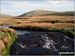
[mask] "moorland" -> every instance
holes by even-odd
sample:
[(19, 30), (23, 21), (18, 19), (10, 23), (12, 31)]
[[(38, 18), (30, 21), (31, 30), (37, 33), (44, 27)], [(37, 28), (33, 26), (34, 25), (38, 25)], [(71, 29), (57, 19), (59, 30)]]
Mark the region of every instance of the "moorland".
[[(74, 24), (75, 26), (74, 22), (75, 18), (74, 20), (74, 11), (61, 12), (49, 11), (48, 11), (37, 10), (33, 11), (26, 13), (23, 14), (18, 16), (10, 16), (10, 18), (8, 14), (8, 16), (2, 15), (2, 17), (0, 19), (0, 38), (0, 42), (2, 46), (0, 48), (2, 56), (3, 54), (6, 55), (20, 55), (24, 54), (22, 55), (33, 54), (34, 56), (34, 52), (39, 55), (40, 53), (38, 51), (39, 51), (42, 52), (41, 54), (46, 55), (49, 54), (49, 55), (52, 54), (59, 54), (59, 52), (66, 51), (75, 51), (73, 50), (74, 48), (74, 33), (75, 35), (74, 28)], [(23, 31), (27, 30), (25, 31), (30, 31), (30, 33), (29, 34), (17, 35), (19, 34), (15, 31), (17, 30)], [(50, 43), (51, 40), (49, 39), (53, 39), (52, 40), (58, 44), (54, 45), (53, 41), (52, 44), (50, 44)], [(10, 26), (8, 28), (4, 27), (1, 27), (1, 26), (5, 26), (6, 25)], [(40, 36), (44, 36), (45, 37), (45, 41), (43, 38), (43, 37)], [(46, 45), (48, 42), (49, 41), (49, 45), (47, 45)], [(57, 46), (55, 46), (57, 45), (60, 47), (57, 48)], [(61, 42), (61, 43), (58, 43), (58, 41)], [(51, 45), (52, 46), (52, 47), (49, 46), (50, 45)], [(14, 53), (15, 48), (16, 50)], [(24, 52), (22, 51), (27, 50)], [(57, 40), (57, 41), (55, 40), (56, 38)], [(43, 49), (44, 51), (44, 52), (42, 51)], [(28, 41), (25, 40), (27, 39)], [(53, 49), (53, 47), (53, 45), (54, 47)], [(28, 48), (29, 46), (29, 50)], [(37, 52), (37, 50), (38, 48), (38, 50)], [(56, 52), (56, 48), (57, 50)], [(35, 51), (33, 51), (34, 49)], [(3, 17), (4, 16), (6, 17)], [(45, 36), (46, 35), (48, 36)], [(47, 37), (49, 38), (46, 38)], [(43, 39), (40, 39), (41, 38)], [(31, 40), (28, 40), (29, 39)], [(62, 39), (62, 42), (61, 41)], [(28, 42), (29, 41), (31, 42)], [(30, 43), (32, 44), (29, 44)], [(42, 44), (39, 44), (40, 43)], [(67, 44), (64, 44), (65, 43)], [(46, 47), (43, 47), (44, 46)]]

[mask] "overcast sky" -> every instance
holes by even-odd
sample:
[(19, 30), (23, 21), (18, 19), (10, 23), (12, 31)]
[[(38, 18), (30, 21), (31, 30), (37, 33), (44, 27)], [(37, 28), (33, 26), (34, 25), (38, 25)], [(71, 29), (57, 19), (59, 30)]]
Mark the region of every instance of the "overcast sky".
[(9, 1), (4, 1), (2, 0), (1, 3), (1, 14), (7, 14), (17, 16), (30, 11), (35, 10), (39, 10), (37, 9), (41, 10), (45, 10), (56, 11), (74, 11), (74, 1), (67, 1), (69, 0), (59, 1), (61, 0), (55, 1), (57, 0), (54, 1), (50, 0), (52, 1), (46, 0), (41, 1), (43, 0), (40, 1), (33, 1), (35, 0), (31, 1), (16, 1), (18, 0), (14, 1), (8, 0)]

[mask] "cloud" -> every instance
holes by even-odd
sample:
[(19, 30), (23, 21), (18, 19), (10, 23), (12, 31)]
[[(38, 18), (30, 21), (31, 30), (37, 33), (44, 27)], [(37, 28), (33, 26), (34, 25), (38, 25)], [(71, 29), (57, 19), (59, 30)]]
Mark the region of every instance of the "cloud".
[(40, 8), (47, 8), (49, 6), (45, 4), (41, 4), (37, 3), (39, 4), (29, 2), (27, 1), (23, 2), (25, 1), (18, 1), (20, 2), (16, 1), (4, 1), (3, 3), (2, 1), (1, 8), (1, 13), (5, 13), (4, 14), (6, 13), (11, 14), (9, 13), (13, 14), (13, 13), (18, 15), (25, 12), (29, 12), (27, 11), (30, 10), (37, 8), (35, 9)]
[[(40, 9), (54, 10), (58, 11), (69, 10), (73, 10), (74, 8), (74, 2), (70, 1), (54, 1), (50, 0), (52, 1), (46, 0), (44, 1), (34, 1), (36, 2), (30, 1), (2, 1), (1, 4), (1, 13), (5, 13), (15, 15), (19, 15), (26, 12), (33, 10)], [(61, 8), (62, 8), (62, 9), (61, 10)]]
[(74, 6), (74, 1), (67, 1), (69, 0), (62, 1), (64, 0), (60, 1), (59, 0), (55, 1), (51, 1), (53, 0), (49, 1), (51, 0), (46, 0), (46, 2), (47, 2), (54, 6)]
[(46, 1), (48, 2), (52, 4), (52, 5), (56, 5), (60, 3), (60, 1)]

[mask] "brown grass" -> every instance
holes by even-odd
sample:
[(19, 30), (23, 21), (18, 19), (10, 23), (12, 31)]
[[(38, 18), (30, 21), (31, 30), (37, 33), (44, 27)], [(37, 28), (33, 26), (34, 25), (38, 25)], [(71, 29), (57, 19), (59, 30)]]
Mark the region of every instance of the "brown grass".
[(4, 25), (9, 24), (9, 25), (12, 24), (10, 25), (15, 24), (19, 24), (32, 23), (36, 22), (39, 23), (45, 22), (50, 23), (50, 22), (53, 23), (60, 23), (58, 22), (63, 23), (74, 23), (74, 19), (75, 20), (73, 16), (40, 16), (36, 17), (32, 17), (22, 18), (18, 19), (20, 18), (16, 19), (18, 18), (11, 18), (13, 19), (8, 18), (4, 18), (0, 19), (0, 24), (2, 25), (6, 24)]
[(37, 30), (38, 31), (43, 30), (44, 32), (44, 30), (48, 31), (53, 30), (64, 31), (64, 34), (66, 30), (67, 31), (66, 34), (68, 31), (72, 33), (73, 31), (74, 33), (74, 24), (75, 26), (74, 21), (75, 21), (74, 16), (36, 16), (34, 17), (22, 17), (18, 18), (20, 17), (16, 18), (11, 18), (13, 19), (5, 18), (7, 19), (4, 18), (0, 19), (1, 23), (0, 21), (0, 25), (7, 25), (5, 24), (10, 25), (12, 26), (10, 27), (15, 29), (19, 29), (23, 30), (21, 29), (26, 30)]

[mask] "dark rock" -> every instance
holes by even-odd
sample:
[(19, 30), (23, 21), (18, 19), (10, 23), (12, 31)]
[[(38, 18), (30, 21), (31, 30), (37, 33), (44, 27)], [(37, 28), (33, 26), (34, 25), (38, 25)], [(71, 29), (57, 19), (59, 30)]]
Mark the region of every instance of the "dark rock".
[(21, 55), (38, 55), (36, 54), (41, 55), (48, 55), (52, 54), (50, 55), (54, 54), (58, 54), (54, 52), (49, 49), (38, 47), (32, 47), (27, 50), (24, 50), (20, 53), (18, 54)]
[(67, 36), (59, 32), (49, 32), (48, 35), (48, 37), (52, 39), (55, 43), (56, 43), (58, 44), (54, 44), (57, 50), (58, 48), (58, 50), (63, 52), (66, 51), (72, 51), (73, 53), (74, 49), (74, 43), (73, 45), (74, 41), (71, 41), (70, 37)]
[(11, 45), (10, 50), (10, 54), (13, 55), (45, 55), (58, 54), (61, 52), (68, 51), (72, 51), (73, 53), (74, 49), (74, 43), (73, 45), (74, 41), (73, 41), (67, 36), (66, 36), (63, 34), (59, 32), (32, 32), (32, 34), (28, 35), (20, 35), (16, 41)]
[[(42, 39), (41, 35), (39, 34), (32, 35), (34, 34), (30, 35), (23, 35), (19, 36), (17, 40), (11, 45), (10, 49), (10, 53), (11, 55), (14, 54), (18, 54), (21, 50), (26, 49), (28, 49), (32, 46), (40, 46), (41, 47), (45, 44), (43, 40)], [(15, 50), (17, 51), (14, 51)]]

